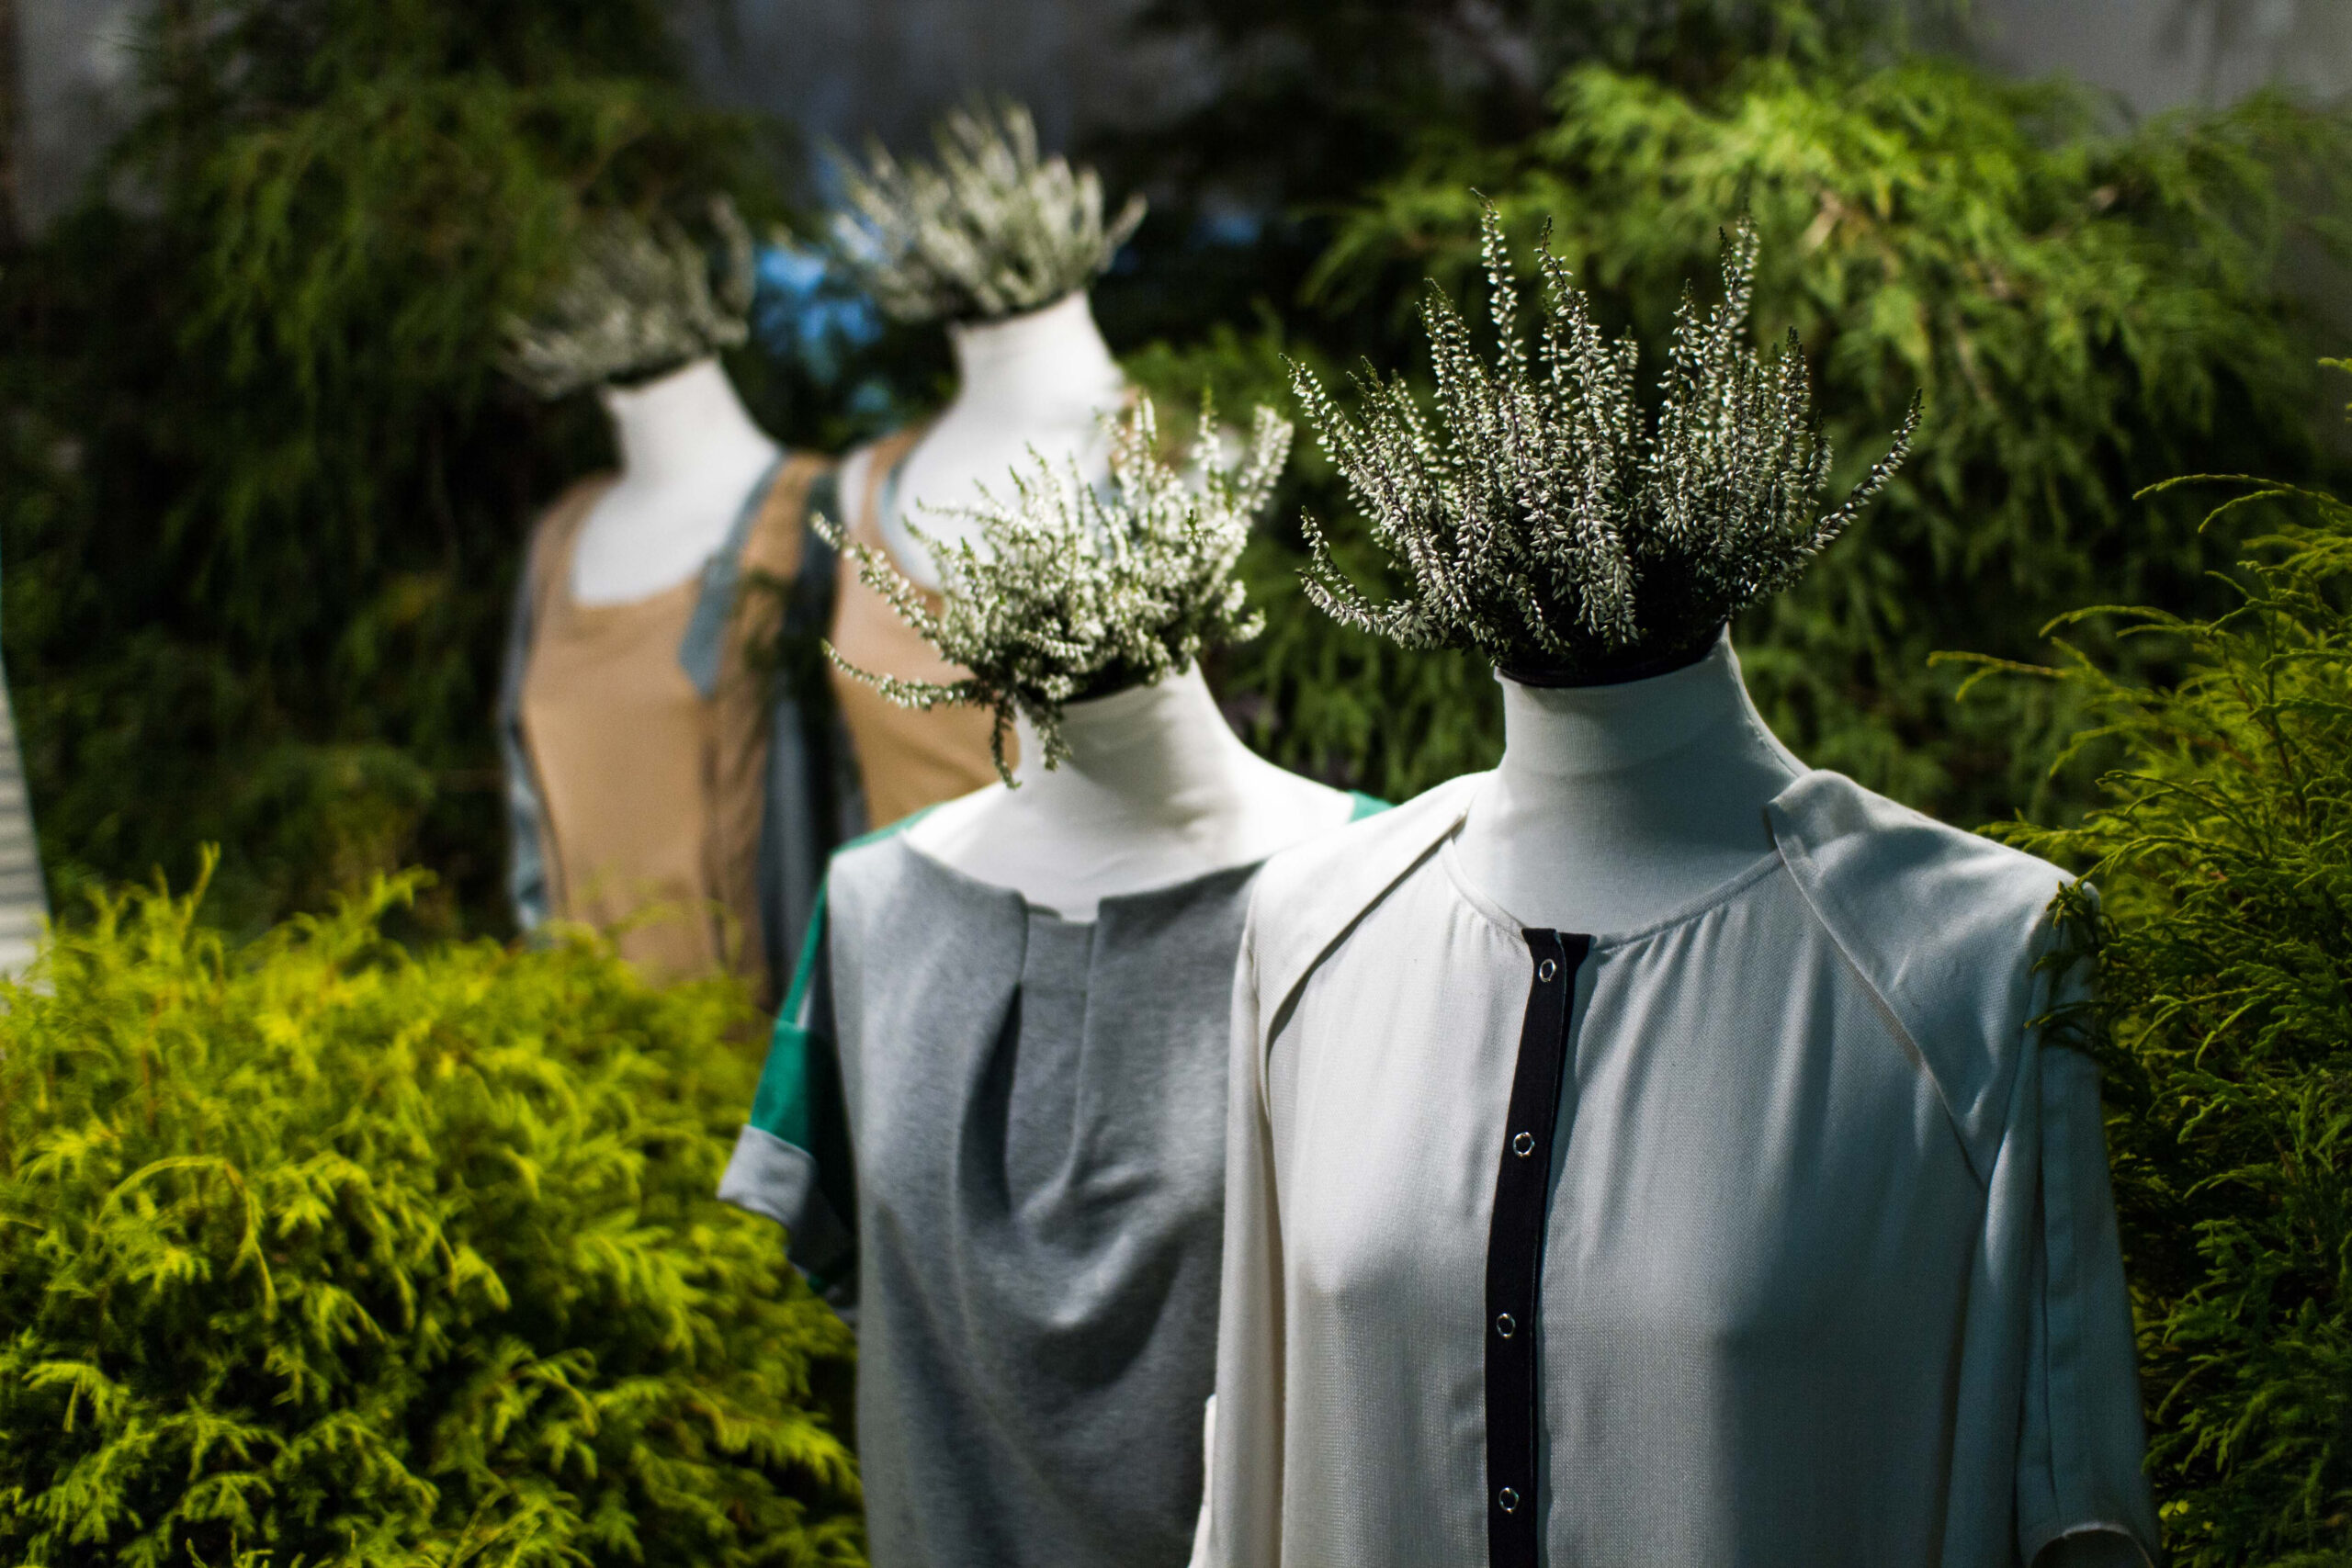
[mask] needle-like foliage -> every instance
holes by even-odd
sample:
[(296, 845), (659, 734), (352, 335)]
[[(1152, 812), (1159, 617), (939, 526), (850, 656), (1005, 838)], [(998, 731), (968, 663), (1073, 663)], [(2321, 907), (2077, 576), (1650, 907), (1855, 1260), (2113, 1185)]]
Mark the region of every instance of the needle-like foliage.
[(876, 141), (863, 170), (844, 158), (837, 161), (845, 196), (831, 224), (832, 252), (888, 315), (906, 322), (989, 320), (1035, 310), (1090, 286), (1142, 220), (1146, 202), (1135, 195), (1106, 225), (1101, 180), (1092, 168), (1074, 168), (1062, 157), (1041, 158), (1034, 120), (1025, 107), (1007, 101), (953, 111), (934, 129), (935, 159), (899, 163)]
[(1361, 420), (1341, 411), (1310, 370), (1294, 366), (1292, 381), (1321, 443), (1371, 521), (1374, 538), (1410, 578), (1406, 596), (1375, 604), (1338, 566), (1324, 531), (1309, 517), (1308, 595), (1336, 619), (1412, 649), (1472, 649), (1509, 673), (1554, 682), (1605, 681), (1698, 650), (1737, 612), (1788, 586), (1884, 484), (1905, 454), (1917, 417), (1917, 400), (1888, 452), (1834, 512), (1818, 508), (1831, 462), (1796, 341), (1767, 356), (1746, 343), (1758, 239), (1744, 220), (1726, 244), (1723, 299), (1704, 310), (1687, 288), (1676, 320), (1655, 424), (1645, 424), (1636, 401), (1634, 339), (1607, 339), (1565, 264), (1539, 239), (1543, 321), (1532, 355), (1520, 331), (1519, 291), (1498, 216), (1485, 205), (1480, 231), (1497, 348), (1491, 366), (1477, 355), (1469, 324), (1433, 282), (1421, 309), (1437, 383), (1430, 411), (1401, 378), (1385, 378), (1369, 366), (1355, 379), (1365, 410)]
[(510, 321), (505, 370), (540, 399), (555, 399), (597, 384), (650, 378), (744, 342), (755, 280), (752, 239), (730, 201), (719, 197), (709, 209), (718, 243), (715, 281), (711, 253), (673, 220), (645, 221), (624, 210), (602, 213), (587, 226), (571, 271), (533, 317)]
[(1013, 784), (1004, 747), (1017, 712), (1035, 726), (1048, 769), (1070, 755), (1059, 729), (1065, 704), (1159, 681), (1185, 668), (1206, 648), (1253, 638), (1263, 628), (1234, 572), (1255, 518), (1263, 512), (1288, 457), (1293, 427), (1265, 406), (1258, 407), (1247, 448), (1230, 464), (1220, 463), (1213, 410), (1204, 402), (1189, 474), (1161, 457), (1154, 405), (1145, 397), (1112, 424), (1108, 486), (1088, 486), (1074, 463), (1059, 470), (1042, 457), (1014, 473), (1009, 502), (983, 491), (978, 505), (940, 510), (975, 522), (978, 537), (945, 544), (911, 526), (936, 563), (944, 591), (937, 608), (885, 555), (847, 537), (822, 517), (815, 525), (857, 562), (860, 576), (947, 660), (970, 672), (951, 683), (904, 681), (858, 669), (827, 645), (835, 664), (903, 705), (925, 709), (945, 702), (993, 709), (992, 752), (1001, 778)]
[(648, 1564), (810, 1568), (859, 1562), (853, 1455), (820, 1412), (811, 1376), (845, 1371), (853, 1337), (786, 1264), (771, 1227), (713, 1197), (757, 1068), (735, 1043), (752, 1024), (745, 998), (722, 981), (657, 991), (589, 939), (524, 951), (484, 941), (403, 951), (381, 929), (416, 884), (404, 878), (240, 948), (198, 922), (198, 900), (149, 892), (105, 900), (87, 927), (60, 933), (30, 985), (0, 984), (0, 1562), (62, 1568), (622, 1568)]

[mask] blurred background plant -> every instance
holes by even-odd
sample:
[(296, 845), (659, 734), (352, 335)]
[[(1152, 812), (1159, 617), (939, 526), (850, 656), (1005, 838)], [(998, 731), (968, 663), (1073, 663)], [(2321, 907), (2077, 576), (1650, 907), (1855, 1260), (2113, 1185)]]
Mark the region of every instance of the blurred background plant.
[(486, 714), (522, 525), (535, 502), (594, 458), (599, 431), (584, 399), (544, 412), (497, 378), (502, 324), (558, 275), (586, 212), (602, 206), (647, 212), (731, 191), (749, 215), (773, 209), (749, 124), (697, 107), (676, 83), (663, 6), (651, 0), (478, 6), (410, 0), (177, 0), (151, 16), (138, 52), (144, 111), (107, 158), (100, 184), (0, 273), (0, 506), (7, 644), (44, 850), (60, 908), (107, 879), (192, 875), (198, 844), (223, 849), (208, 915), (244, 930), (414, 860), (443, 874), (411, 919), (447, 931), (494, 905), (502, 815)]

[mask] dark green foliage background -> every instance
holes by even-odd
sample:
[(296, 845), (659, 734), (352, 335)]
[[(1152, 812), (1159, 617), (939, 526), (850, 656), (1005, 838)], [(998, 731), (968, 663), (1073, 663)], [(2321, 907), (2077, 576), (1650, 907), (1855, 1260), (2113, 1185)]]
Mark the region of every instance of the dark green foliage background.
[(859, 1562), (851, 1457), (817, 1409), (815, 1380), (842, 1392), (852, 1336), (785, 1264), (775, 1227), (712, 1196), (756, 1076), (749, 1007), (727, 982), (652, 991), (610, 952), (584, 942), (522, 953), (482, 941), (412, 954), (381, 933), (381, 918), (413, 891), (403, 879), (238, 950), (198, 921), (197, 901), (134, 892), (55, 942), (33, 984), (0, 987), (0, 1557), (25, 1564), (222, 1565), (825, 1564)]
[(209, 914), (246, 930), (401, 863), (427, 860), (444, 877), (415, 916), (426, 930), (461, 930), (494, 909), (502, 817), (488, 725), (506, 594), (534, 507), (597, 458), (603, 435), (587, 400), (542, 410), (495, 377), (500, 322), (559, 266), (582, 204), (690, 205), (710, 188), (738, 189), (749, 212), (769, 211), (749, 129), (695, 107), (673, 82), (663, 6), (644, 0), (179, 0), (160, 8), (143, 56), (148, 110), (108, 166), (108, 188), (0, 269), (0, 528), (7, 658), (56, 903), (106, 879), (192, 875), (198, 844), (224, 846)]
[(2352, 505), (2324, 492), (2265, 486), (2244, 495), (2228, 521), (2248, 537), (2220, 615), (2200, 619), (2155, 609), (2089, 613), (2180, 665), (2177, 683), (2148, 688), (2078, 656), (2052, 674), (2078, 697), (2088, 730), (2120, 753), (2081, 825), (2056, 830), (2017, 825), (2004, 835), (2025, 848), (2086, 870), (2104, 894), (2099, 911), (2077, 900), (2075, 932), (2102, 948), (2110, 1151), (2142, 1330), (2143, 1374), (2154, 1419), (2150, 1453), (2175, 1563), (2341, 1564), (2352, 1546)]

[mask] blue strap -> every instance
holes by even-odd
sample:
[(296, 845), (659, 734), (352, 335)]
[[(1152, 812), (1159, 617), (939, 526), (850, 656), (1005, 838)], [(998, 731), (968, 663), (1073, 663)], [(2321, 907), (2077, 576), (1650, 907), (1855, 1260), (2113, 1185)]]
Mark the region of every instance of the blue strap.
[(741, 555), (785, 459), (780, 453), (752, 485), (722, 547), (704, 564), (701, 589), (678, 649), (679, 663), (703, 699), (708, 701), (716, 694), (724, 647), (724, 633), (733, 608), (741, 571)]

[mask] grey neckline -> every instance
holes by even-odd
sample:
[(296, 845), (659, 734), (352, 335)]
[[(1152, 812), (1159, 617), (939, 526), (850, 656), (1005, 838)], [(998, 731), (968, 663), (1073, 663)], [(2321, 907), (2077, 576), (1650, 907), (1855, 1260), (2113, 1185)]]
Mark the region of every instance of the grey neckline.
[(966, 898), (1012, 907), (1025, 918), (1043, 918), (1074, 929), (1099, 926), (1115, 908), (1148, 908), (1159, 903), (1178, 903), (1223, 880), (1245, 880), (1264, 864), (1264, 859), (1220, 868), (1148, 888), (1106, 896), (1097, 900), (1097, 917), (1091, 920), (1074, 920), (1031, 901), (1017, 889), (983, 880), (952, 866), (914, 846), (902, 832), (887, 840), (927, 875), (955, 889)]

